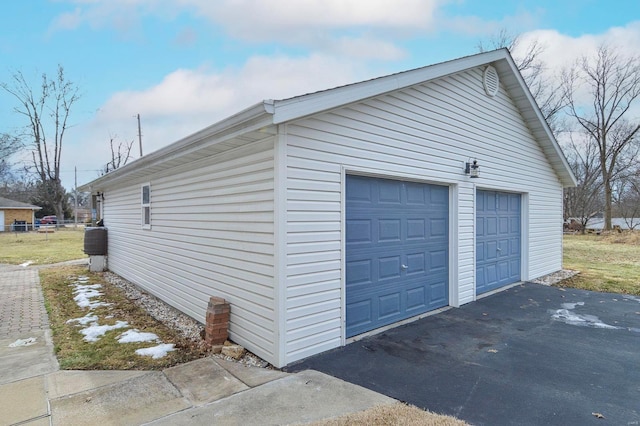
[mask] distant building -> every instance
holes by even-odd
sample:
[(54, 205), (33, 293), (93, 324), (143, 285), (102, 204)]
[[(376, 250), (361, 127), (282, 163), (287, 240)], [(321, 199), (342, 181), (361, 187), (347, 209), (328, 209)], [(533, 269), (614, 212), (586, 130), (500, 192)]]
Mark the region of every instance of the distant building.
[(35, 222), (35, 211), (40, 210), (41, 207), (0, 197), (0, 232), (11, 231), (15, 229), (17, 224), (20, 230), (25, 230), (32, 229)]

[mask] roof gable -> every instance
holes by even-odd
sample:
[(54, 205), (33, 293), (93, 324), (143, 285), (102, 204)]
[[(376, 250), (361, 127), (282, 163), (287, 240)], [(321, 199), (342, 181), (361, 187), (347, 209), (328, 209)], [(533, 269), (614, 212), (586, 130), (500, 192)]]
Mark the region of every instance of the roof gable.
[(30, 204), (17, 201), (9, 199), (2, 197), (0, 197), (0, 209), (19, 209), (40, 210), (41, 207)]
[(567, 187), (576, 185), (576, 180), (560, 147), (543, 117), (535, 101), (507, 49), (499, 49), (369, 80), (281, 100), (265, 100), (226, 119), (105, 175), (88, 184), (81, 186), (80, 190), (91, 190), (102, 184), (134, 174), (139, 174), (165, 161), (174, 161), (182, 155), (186, 163), (189, 158), (182, 153), (191, 152), (227, 140), (229, 136), (259, 131), (268, 132), (267, 128), (391, 92), (485, 65), (493, 65), (499, 74), (501, 83), (508, 91), (536, 140), (537, 140), (563, 186)]

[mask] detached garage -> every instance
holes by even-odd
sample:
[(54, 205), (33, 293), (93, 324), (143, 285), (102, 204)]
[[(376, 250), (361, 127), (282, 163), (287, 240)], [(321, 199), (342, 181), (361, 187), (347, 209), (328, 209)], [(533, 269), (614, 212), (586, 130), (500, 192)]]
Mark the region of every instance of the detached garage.
[(264, 101), (225, 120), (114, 171), (80, 188), (94, 194), (108, 230), (108, 268), (203, 323), (210, 296), (224, 297), (231, 305), (229, 337), (278, 367), (349, 342), (359, 336), (423, 316), (438, 309), (472, 302), (481, 294), (562, 269), (562, 190), (576, 180), (507, 50), (502, 49), (285, 100)]

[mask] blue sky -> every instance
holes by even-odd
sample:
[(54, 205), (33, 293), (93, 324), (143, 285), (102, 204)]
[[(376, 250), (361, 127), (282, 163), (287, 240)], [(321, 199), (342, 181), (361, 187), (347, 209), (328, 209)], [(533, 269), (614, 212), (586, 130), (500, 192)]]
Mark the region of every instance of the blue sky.
[[(582, 54), (587, 55), (602, 42), (614, 43), (630, 53), (640, 54), (640, 2), (633, 0), (520, 0), (98, 0), (26, 0), (5, 2), (0, 17), (0, 81), (8, 82), (13, 71), (20, 70), (37, 85), (40, 73), (54, 74), (58, 63), (64, 67), (68, 78), (79, 85), (83, 96), (74, 109), (63, 155), (63, 182), (69, 190), (73, 185), (73, 170), (77, 165), (79, 185), (98, 177), (97, 170), (109, 160), (109, 137), (124, 141), (137, 140), (136, 114), (141, 114), (144, 150), (146, 154), (264, 99), (279, 99), (477, 53), (478, 42), (486, 41), (502, 29), (522, 37), (523, 45), (535, 39), (543, 45), (550, 73), (558, 71)], [(0, 132), (12, 132), (24, 124), (12, 110), (15, 100), (0, 92)]]

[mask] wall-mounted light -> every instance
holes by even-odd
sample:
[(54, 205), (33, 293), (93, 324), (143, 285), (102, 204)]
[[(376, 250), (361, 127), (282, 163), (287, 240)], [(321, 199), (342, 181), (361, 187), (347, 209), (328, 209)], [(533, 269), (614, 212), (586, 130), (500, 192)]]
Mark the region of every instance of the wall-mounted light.
[(466, 162), (465, 169), (465, 174), (469, 176), (471, 178), (478, 178), (479, 176), (479, 167), (478, 163), (476, 159), (473, 160), (468, 162)]
[(96, 196), (100, 201), (104, 201), (105, 197), (104, 198), (104, 193), (102, 192), (98, 192), (97, 191)]

